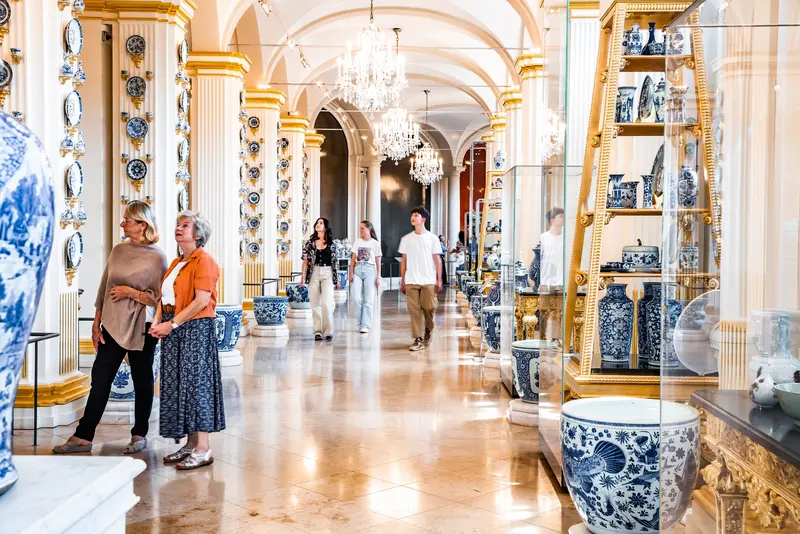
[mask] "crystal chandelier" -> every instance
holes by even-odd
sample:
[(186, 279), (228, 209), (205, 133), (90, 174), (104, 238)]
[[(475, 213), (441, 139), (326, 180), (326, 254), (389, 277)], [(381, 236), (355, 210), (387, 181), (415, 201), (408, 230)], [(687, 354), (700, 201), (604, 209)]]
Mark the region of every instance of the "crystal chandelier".
[(385, 155), (396, 162), (406, 157), (414, 152), (420, 144), (419, 133), (419, 125), (410, 120), (405, 109), (397, 107), (392, 107), (384, 114), (380, 123), (376, 125), (375, 144), (377, 151)]
[(551, 108), (547, 108), (547, 112), (544, 121), (541, 138), (542, 154), (542, 160), (543, 162), (562, 153), (564, 144), (565, 125), (560, 120), (557, 114), (553, 112)]
[[(412, 179), (426, 186), (431, 184), (443, 177), (443, 160), (428, 142), (424, 142), (423, 146), (416, 152), (415, 157), (411, 158), (411, 167), (410, 174)], [(430, 90), (425, 90), (426, 98), (426, 125), (428, 122), (428, 99)]]
[(403, 60), (395, 54), (374, 21), (373, 0), (370, 0), (370, 23), (357, 35), (357, 50), (354, 56), (349, 42), (344, 57), (338, 58), (338, 73), (336, 85), (345, 101), (354, 105), (364, 112), (368, 112), (371, 117), (377, 112), (399, 102), (402, 92), (408, 85), (405, 77)]

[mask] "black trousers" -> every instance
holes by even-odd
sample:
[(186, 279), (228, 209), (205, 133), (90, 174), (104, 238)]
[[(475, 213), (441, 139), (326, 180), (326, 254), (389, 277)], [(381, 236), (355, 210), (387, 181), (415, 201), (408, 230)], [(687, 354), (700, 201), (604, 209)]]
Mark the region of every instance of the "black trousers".
[[(155, 348), (158, 340), (146, 333), (144, 348), (139, 351), (129, 351), (120, 346), (103, 327), (102, 332), (106, 344), (100, 344), (91, 372), (91, 388), (84, 413), (74, 434), (77, 438), (88, 441), (93, 441), (96, 428), (100, 421), (109, 399), (112, 383), (127, 352), (135, 393), (135, 423), (131, 431), (131, 435), (146, 437), (149, 430), (149, 419), (152, 409), (154, 390), (153, 364)], [(146, 332), (150, 327), (149, 322), (146, 326)]]

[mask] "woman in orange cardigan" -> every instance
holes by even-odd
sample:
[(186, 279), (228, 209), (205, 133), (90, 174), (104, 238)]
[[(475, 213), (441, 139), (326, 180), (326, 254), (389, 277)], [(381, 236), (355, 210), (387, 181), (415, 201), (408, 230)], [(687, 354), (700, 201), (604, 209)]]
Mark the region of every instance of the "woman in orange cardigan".
[(189, 470), (214, 463), (209, 443), (209, 433), (225, 430), (225, 422), (221, 376), (215, 329), (216, 287), (219, 276), (219, 268), (213, 258), (205, 252), (204, 246), (211, 233), (209, 223), (203, 218), (190, 212), (183, 212), (178, 217), (174, 237), (183, 254), (173, 261), (164, 278), (160, 304), (150, 334), (162, 340), (160, 408), (160, 435), (177, 439), (188, 436), (186, 444), (174, 453), (164, 457), (164, 463), (175, 463), (178, 470)]

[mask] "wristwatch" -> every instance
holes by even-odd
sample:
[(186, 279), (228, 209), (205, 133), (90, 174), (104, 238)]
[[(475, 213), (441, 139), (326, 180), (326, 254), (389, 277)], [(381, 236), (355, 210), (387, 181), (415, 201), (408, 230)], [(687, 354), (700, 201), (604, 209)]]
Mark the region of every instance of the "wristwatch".
[(176, 330), (180, 325), (177, 323), (173, 321), (170, 323), (173, 330)]

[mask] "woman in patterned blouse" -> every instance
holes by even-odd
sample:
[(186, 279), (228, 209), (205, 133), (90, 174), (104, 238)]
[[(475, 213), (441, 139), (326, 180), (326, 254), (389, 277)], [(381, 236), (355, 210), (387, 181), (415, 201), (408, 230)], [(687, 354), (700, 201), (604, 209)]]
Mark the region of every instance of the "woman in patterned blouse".
[(301, 284), (309, 283), (309, 296), (313, 312), (313, 317), (315, 340), (325, 339), (331, 342), (333, 335), (334, 288), (339, 289), (339, 281), (337, 259), (333, 249), (333, 239), (330, 222), (325, 218), (319, 218), (315, 223), (313, 232), (303, 249), (303, 262), (301, 280)]

